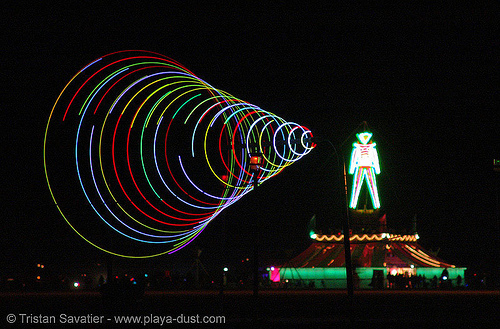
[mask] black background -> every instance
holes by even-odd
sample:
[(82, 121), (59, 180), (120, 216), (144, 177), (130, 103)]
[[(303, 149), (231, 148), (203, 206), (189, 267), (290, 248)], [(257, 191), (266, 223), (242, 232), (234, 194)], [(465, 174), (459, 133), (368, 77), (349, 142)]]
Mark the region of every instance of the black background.
[[(44, 131), (53, 104), (64, 86), (79, 69), (103, 55), (117, 50), (142, 49), (158, 52), (175, 59), (212, 85), (289, 120), (302, 124), (337, 146), (345, 141), (342, 153), (348, 156), (353, 133), (363, 121), (367, 121), (379, 151), (382, 173), (378, 176), (381, 202), (390, 227), (410, 228), (412, 218), (416, 213), (421, 245), (434, 250), (440, 249), (439, 257), (459, 266), (491, 268), (497, 266), (499, 233), (498, 208), (499, 173), (493, 173), (492, 160), (500, 157), (500, 119), (498, 105), (498, 37), (499, 7), (496, 1), (481, 1), (466, 5), (446, 3), (381, 5), (352, 2), (347, 5), (304, 3), (297, 5), (284, 1), (263, 5), (253, 1), (243, 5), (168, 1), (159, 6), (148, 2), (119, 2), (102, 5), (83, 1), (77, 4), (35, 2), (29, 7), (5, 6), (2, 28), (2, 95), (1, 99), (3, 212), (0, 242), (3, 264), (59, 263), (63, 264), (104, 258), (102, 254), (81, 240), (63, 221), (52, 202), (44, 177), (42, 152)], [(307, 229), (308, 220), (316, 213), (319, 228), (325, 232), (339, 227), (343, 211), (338, 178), (337, 160), (329, 144), (321, 144), (309, 155), (260, 187), (211, 223), (191, 248), (152, 261), (157, 263), (190, 262), (195, 247), (203, 248), (203, 262), (214, 266), (251, 256), (250, 220), (260, 217), (262, 249), (265, 260), (281, 262), (305, 249), (310, 242)]]

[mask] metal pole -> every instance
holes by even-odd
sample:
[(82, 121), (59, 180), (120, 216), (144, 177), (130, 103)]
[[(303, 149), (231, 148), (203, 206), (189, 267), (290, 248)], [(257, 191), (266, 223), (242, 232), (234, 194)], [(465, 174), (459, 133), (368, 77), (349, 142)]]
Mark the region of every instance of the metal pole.
[[(253, 295), (257, 297), (258, 295), (258, 290), (259, 282), (258, 278), (259, 274), (258, 267), (259, 266), (258, 261), (258, 245), (259, 241), (258, 236), (258, 229), (257, 220), (252, 221), (253, 229), (253, 239), (254, 237), (253, 245)], [(258, 171), (254, 171), (253, 176), (254, 191), (255, 191), (258, 185)]]
[(352, 299), (354, 290), (353, 281), (353, 276), (352, 261), (350, 247), (350, 240), (349, 219), (348, 196), (347, 183), (346, 166), (344, 157), (342, 155), (343, 165), (343, 177), (344, 191), (346, 211), (345, 216), (343, 216), (342, 227), (343, 227), (344, 239), (345, 260), (346, 272), (347, 290), (349, 299)]
[[(338, 153), (336, 147), (330, 141), (326, 140), (333, 148), (337, 158), (337, 166), (339, 170), (339, 179), (344, 187), (344, 191), (342, 192), (345, 204), (345, 214), (342, 218), (342, 229), (344, 233), (344, 240), (343, 238), (345, 256), (346, 276), (346, 280), (349, 304), (352, 304), (353, 292), (354, 292), (353, 279), (352, 256), (351, 258), (350, 244), (349, 213), (349, 209), (348, 190), (347, 183), (346, 164), (345, 159), (343, 155)], [(340, 159), (342, 159), (343, 169), (340, 168)], [(339, 146), (341, 147), (348, 140), (347, 140)]]

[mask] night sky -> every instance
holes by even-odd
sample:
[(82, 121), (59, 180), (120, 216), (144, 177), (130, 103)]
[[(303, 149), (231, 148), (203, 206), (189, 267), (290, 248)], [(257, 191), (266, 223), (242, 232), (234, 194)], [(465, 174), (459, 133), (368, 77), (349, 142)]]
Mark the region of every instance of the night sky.
[[(438, 252), (440, 257), (459, 266), (491, 268), (497, 263), (499, 241), (498, 200), (500, 173), (493, 173), (493, 158), (500, 158), (500, 118), (498, 104), (498, 59), (500, 8), (496, 1), (477, 1), (469, 5), (444, 4), (379, 6), (356, 3), (340, 6), (302, 3), (298, 6), (282, 2), (261, 6), (252, 1), (244, 5), (178, 5), (184, 1), (169, 1), (159, 7), (142, 3), (135, 7), (91, 5), (85, 2), (77, 6), (66, 4), (50, 7), (41, 2), (29, 7), (4, 10), (2, 57), (2, 91), (1, 104), (3, 155), (1, 162), (3, 199), (2, 227), (0, 231), (1, 264), (60, 263), (86, 262), (104, 258), (103, 254), (80, 239), (61, 218), (49, 194), (44, 175), (42, 151), (45, 128), (52, 106), (64, 86), (75, 73), (93, 60), (113, 51), (128, 49), (151, 50), (171, 57), (214, 86), (291, 121), (305, 125), (316, 135), (330, 141), (347, 157), (361, 122), (367, 121), (378, 149), (382, 172), (378, 177), (381, 202), (391, 228), (409, 229), (416, 213), (421, 246)], [(151, 260), (158, 263), (190, 262), (195, 247), (203, 248), (203, 263), (216, 264), (248, 257), (251, 253), (250, 220), (260, 217), (263, 258), (279, 262), (296, 255), (309, 245), (307, 225), (311, 216), (316, 215), (318, 226), (323, 232), (339, 228), (343, 211), (336, 155), (329, 143), (323, 143), (312, 152), (230, 208), (223, 217), (215, 219), (192, 246), (174, 255)]]

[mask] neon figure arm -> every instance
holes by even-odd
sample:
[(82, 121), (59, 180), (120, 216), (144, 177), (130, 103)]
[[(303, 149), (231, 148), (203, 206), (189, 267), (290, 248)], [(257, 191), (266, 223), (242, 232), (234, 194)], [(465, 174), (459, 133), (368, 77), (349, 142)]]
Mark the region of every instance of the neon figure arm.
[(375, 170), (376, 174), (380, 174), (380, 168), (378, 154), (374, 144), (373, 151), (373, 166)]
[(357, 143), (353, 143), (353, 146), (354, 148), (351, 154), (351, 158), (349, 170), (349, 174), (353, 174), (355, 169), (356, 168), (358, 167), (359, 151), (358, 145)]

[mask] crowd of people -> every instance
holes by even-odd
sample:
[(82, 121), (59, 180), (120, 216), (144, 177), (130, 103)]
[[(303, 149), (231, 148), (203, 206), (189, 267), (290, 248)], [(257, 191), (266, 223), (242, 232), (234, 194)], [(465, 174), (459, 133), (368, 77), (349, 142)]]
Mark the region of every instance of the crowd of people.
[(389, 274), (387, 277), (388, 288), (393, 289), (439, 289), (437, 288), (445, 289), (449, 289), (455, 287), (463, 287), (463, 280), (460, 275), (454, 280), (449, 279), (449, 277), (445, 276), (438, 277), (435, 275), (429, 279), (424, 275), (411, 276), (403, 274), (399, 274), (393, 275)]

